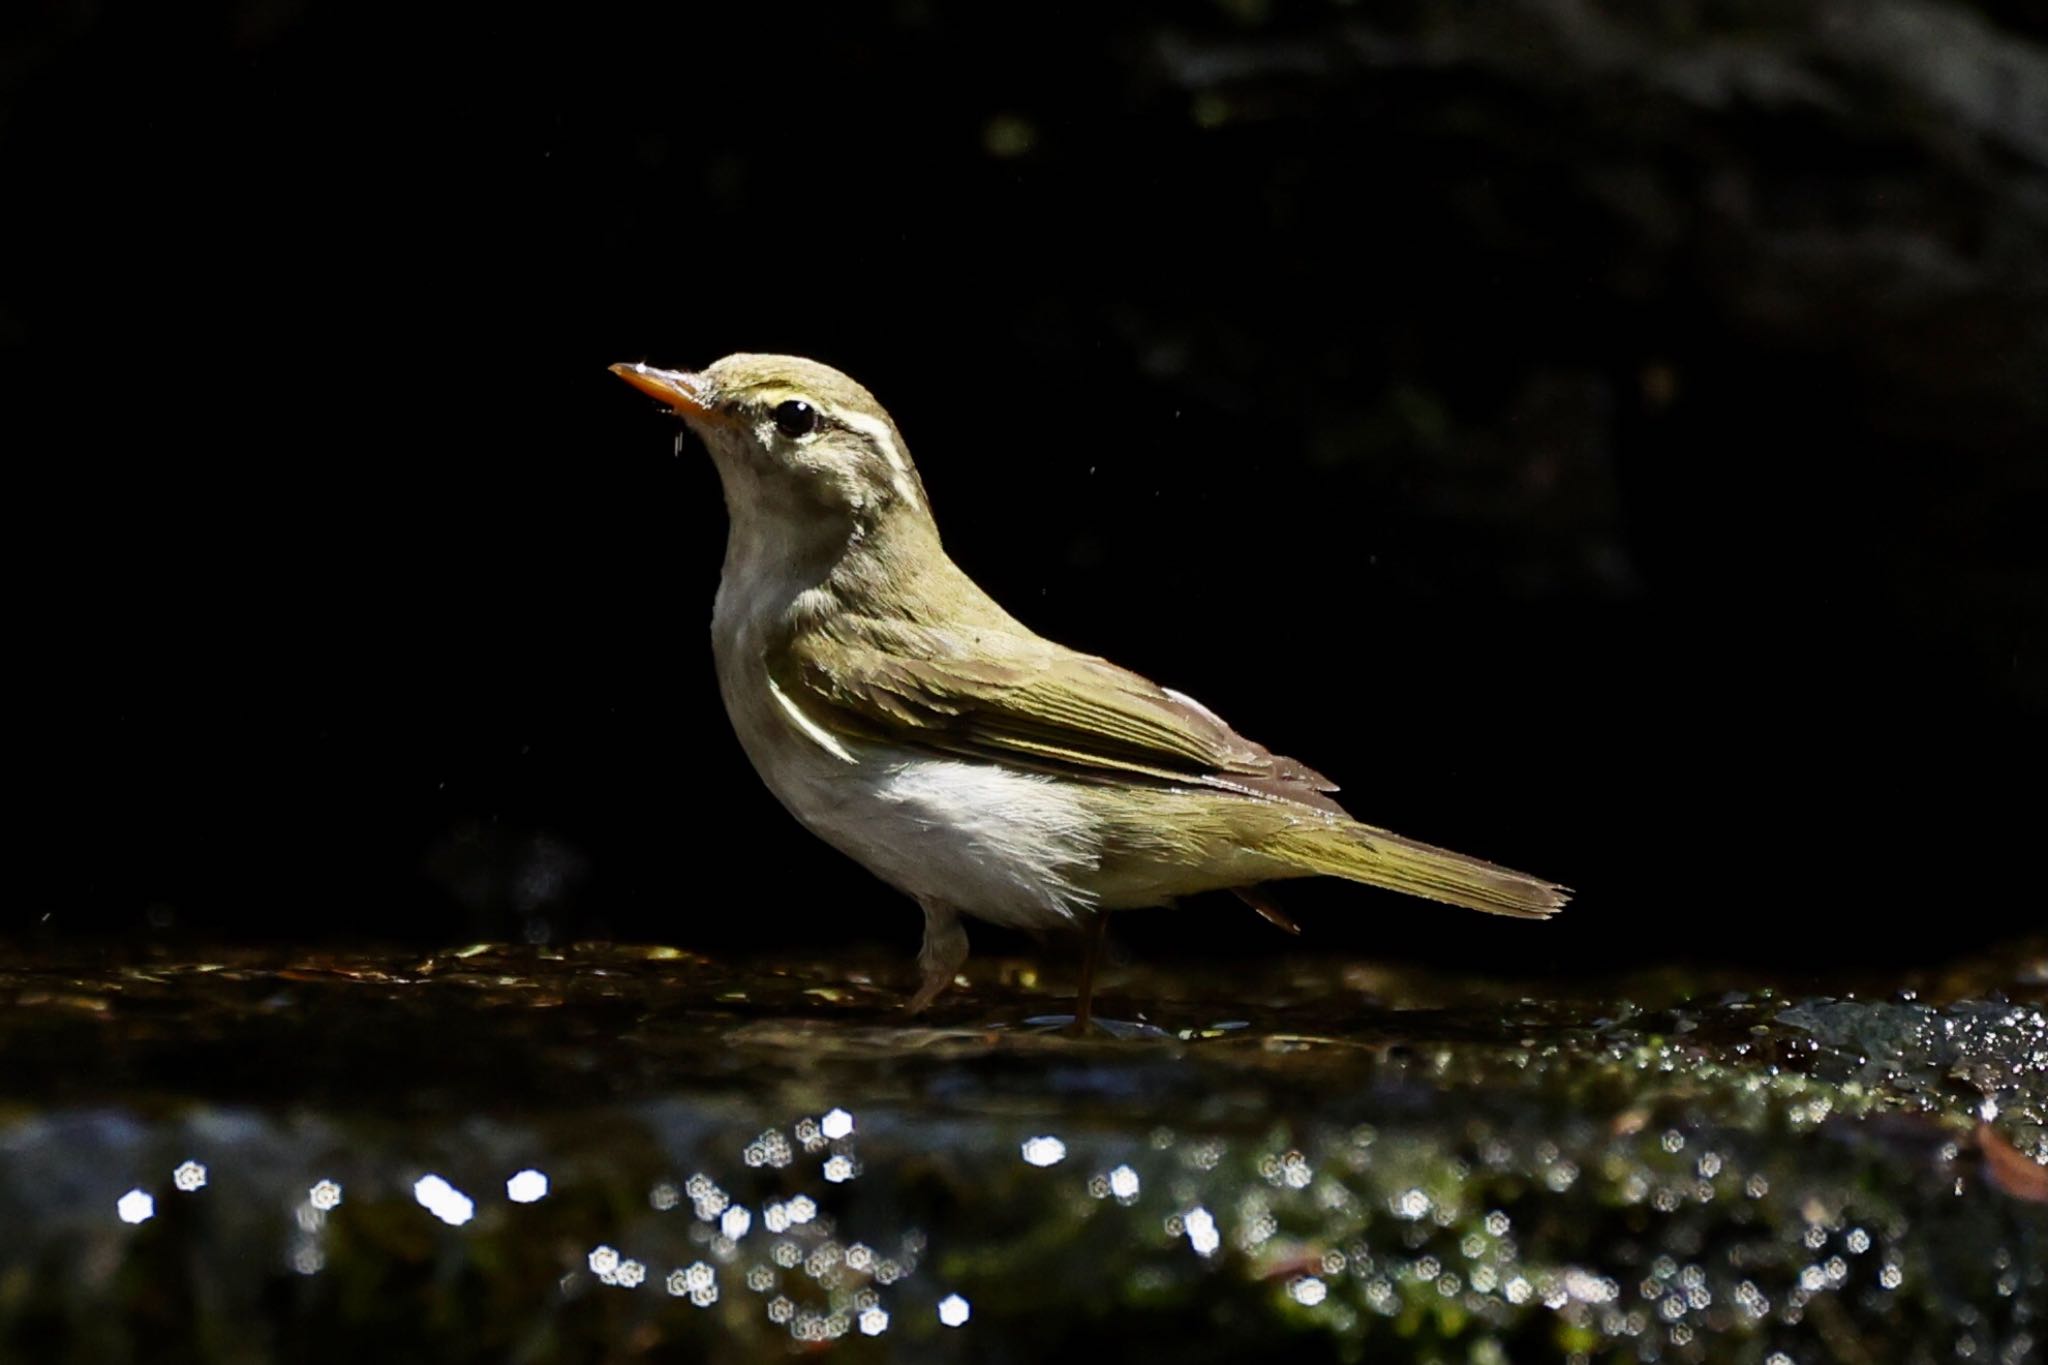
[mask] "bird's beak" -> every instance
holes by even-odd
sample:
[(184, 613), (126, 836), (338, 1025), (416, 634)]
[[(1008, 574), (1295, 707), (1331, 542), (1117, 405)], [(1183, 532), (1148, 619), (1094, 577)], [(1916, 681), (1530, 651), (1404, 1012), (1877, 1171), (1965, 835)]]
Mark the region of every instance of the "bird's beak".
[(709, 384), (702, 376), (683, 371), (662, 370), (639, 363), (625, 364), (610, 365), (610, 370), (635, 388), (667, 405), (679, 415), (700, 421), (719, 422), (725, 420), (712, 403)]

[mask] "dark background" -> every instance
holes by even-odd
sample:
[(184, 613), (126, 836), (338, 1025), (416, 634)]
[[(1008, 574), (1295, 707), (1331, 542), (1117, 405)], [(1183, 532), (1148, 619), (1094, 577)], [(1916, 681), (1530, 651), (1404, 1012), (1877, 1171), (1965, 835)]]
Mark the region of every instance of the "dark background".
[[(620, 937), (724, 949), (915, 943), (915, 909), (788, 821), (746, 767), (715, 697), (706, 630), (724, 530), (716, 479), (699, 451), (670, 459), (671, 422), (604, 372), (618, 359), (695, 367), (738, 348), (812, 354), (867, 382), (908, 433), (955, 557), (1031, 625), (1193, 692), (1252, 735), (1331, 773), (1360, 817), (1574, 883), (1583, 893), (1561, 923), (1534, 929), (1321, 883), (1283, 893), (1316, 945), (1502, 968), (1574, 969), (1673, 958), (1805, 963), (1926, 961), (2039, 926), (2042, 722), (2048, 715), (2048, 21), (2029, 3), (1179, 4), (1083, 9), (929, 2), (508, 8), (271, 0), (180, 4), (47, 2), (8, 6), (0, 68), (0, 345), (7, 382), (16, 878), (0, 933), (297, 940)], [(1127, 922), (1143, 955), (1295, 948), (1226, 899)]]

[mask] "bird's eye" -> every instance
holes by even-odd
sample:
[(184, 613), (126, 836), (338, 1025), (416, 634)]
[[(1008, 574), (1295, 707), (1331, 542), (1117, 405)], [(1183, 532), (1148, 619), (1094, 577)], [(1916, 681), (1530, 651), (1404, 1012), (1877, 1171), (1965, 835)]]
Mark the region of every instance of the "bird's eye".
[(787, 438), (796, 439), (814, 432), (819, 424), (819, 412), (810, 404), (801, 400), (788, 400), (778, 405), (773, 412), (776, 428)]

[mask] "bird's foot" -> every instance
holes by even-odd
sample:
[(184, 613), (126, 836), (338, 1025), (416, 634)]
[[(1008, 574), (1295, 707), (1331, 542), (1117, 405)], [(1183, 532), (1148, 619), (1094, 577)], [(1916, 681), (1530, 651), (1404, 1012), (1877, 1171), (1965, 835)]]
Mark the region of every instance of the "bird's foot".
[(1057, 1033), (1076, 1038), (1088, 1038), (1099, 1033), (1119, 1040), (1172, 1038), (1172, 1034), (1154, 1025), (1141, 1021), (1124, 1021), (1095, 1016), (1084, 1018), (1079, 1015), (1062, 1015), (1033, 1016), (1023, 1021), (1023, 1027), (1035, 1032), (1050, 1034)]

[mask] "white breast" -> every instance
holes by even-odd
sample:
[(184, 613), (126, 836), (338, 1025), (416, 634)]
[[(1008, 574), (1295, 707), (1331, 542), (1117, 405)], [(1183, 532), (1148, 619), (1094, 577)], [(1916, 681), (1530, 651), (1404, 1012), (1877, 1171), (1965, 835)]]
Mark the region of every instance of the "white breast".
[(765, 784), (804, 826), (914, 898), (931, 897), (977, 917), (1014, 927), (1043, 928), (1071, 922), (1075, 908), (1093, 903), (1078, 884), (1099, 865), (1099, 841), (1071, 787), (1053, 778), (835, 737), (770, 683), (752, 613), (722, 586), (713, 632), (721, 692), (737, 735)]

